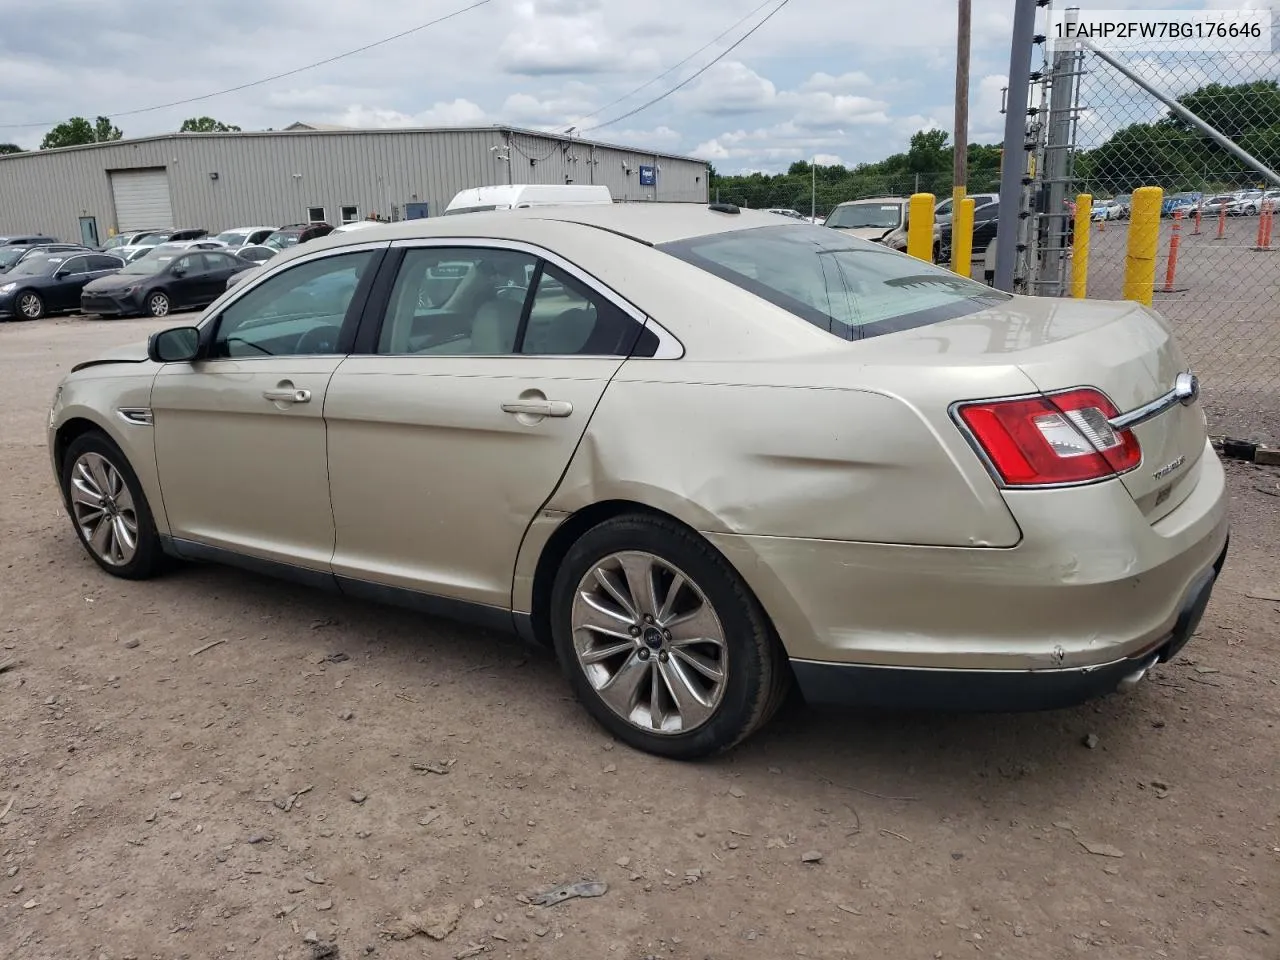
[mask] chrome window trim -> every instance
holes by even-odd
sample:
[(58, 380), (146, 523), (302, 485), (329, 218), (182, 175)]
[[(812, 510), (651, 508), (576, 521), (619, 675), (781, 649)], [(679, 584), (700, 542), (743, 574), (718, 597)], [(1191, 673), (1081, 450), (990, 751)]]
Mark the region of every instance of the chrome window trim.
[[(684, 346), (670, 331), (614, 290), (577, 265), (551, 250), (533, 243), (502, 238), (465, 236), (448, 237), (410, 238), (391, 241), (391, 249), (461, 248), (502, 249), (523, 253), (545, 260), (563, 271), (657, 336), (659, 342), (653, 357), (620, 358), (640, 361), (653, 359), (668, 360), (680, 359), (684, 354)], [(420, 354), (367, 354), (372, 356), (441, 357), (455, 356), (468, 357), (481, 356), (474, 354), (442, 355)], [(568, 357), (619, 357), (615, 354), (571, 354), (557, 356), (562, 359)], [(539, 354), (495, 354), (500, 357), (521, 357), (528, 358), (553, 355)]]

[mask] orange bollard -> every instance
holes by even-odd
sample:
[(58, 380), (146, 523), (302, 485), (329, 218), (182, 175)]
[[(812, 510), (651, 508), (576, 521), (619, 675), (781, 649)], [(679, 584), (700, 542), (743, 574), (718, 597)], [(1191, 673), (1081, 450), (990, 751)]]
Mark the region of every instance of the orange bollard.
[(1268, 251), (1271, 247), (1271, 242), (1272, 228), (1274, 220), (1274, 203), (1268, 202), (1265, 214), (1266, 220), (1265, 231), (1263, 241), (1263, 249)]
[(1225, 234), (1226, 213), (1224, 208), (1219, 210), (1218, 223), (1217, 239), (1223, 239)]
[(1267, 223), (1269, 215), (1268, 205), (1264, 203), (1259, 216), (1255, 250), (1261, 251), (1265, 249), (1264, 242), (1267, 238)]
[(1181, 210), (1175, 210), (1173, 217), (1172, 231), (1167, 262), (1165, 282), (1163, 292), (1169, 293), (1173, 291), (1180, 237), (1182, 214)]
[(1201, 231), (1201, 222), (1202, 208), (1200, 204), (1197, 204), (1195, 215), (1195, 220), (1194, 224), (1193, 235), (1200, 235)]

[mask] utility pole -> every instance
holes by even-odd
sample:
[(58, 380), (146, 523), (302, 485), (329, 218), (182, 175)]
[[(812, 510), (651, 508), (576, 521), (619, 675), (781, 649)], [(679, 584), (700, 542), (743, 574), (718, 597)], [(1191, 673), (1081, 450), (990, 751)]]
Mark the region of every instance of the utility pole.
[(1006, 103), (1003, 154), (999, 200), (994, 287), (1013, 293), (1019, 228), (1023, 215), (1023, 178), (1028, 172), (1027, 127), (1031, 60), (1034, 41), (1037, 0), (1015, 0), (1010, 62)]
[(952, 216), (953, 220), (967, 188), (967, 158), (971, 23), (971, 0), (958, 0), (958, 21), (953, 143), (953, 193)]
[(816, 157), (811, 163), (811, 220), (816, 220)]

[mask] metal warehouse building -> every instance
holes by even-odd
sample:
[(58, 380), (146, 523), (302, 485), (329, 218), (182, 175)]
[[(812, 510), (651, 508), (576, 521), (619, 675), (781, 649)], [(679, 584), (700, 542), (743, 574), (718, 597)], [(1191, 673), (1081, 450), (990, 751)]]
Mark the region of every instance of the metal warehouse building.
[(213, 233), (235, 226), (325, 221), (334, 224), (375, 216), (395, 220), (439, 215), (459, 189), (509, 183), (606, 185), (620, 201), (708, 202), (707, 165), (700, 160), (503, 126), (441, 129), (350, 130), (298, 123), (283, 131), (206, 134), (184, 133), (0, 156), (0, 234), (33, 231), (96, 245), (113, 232), (168, 227), (202, 227)]

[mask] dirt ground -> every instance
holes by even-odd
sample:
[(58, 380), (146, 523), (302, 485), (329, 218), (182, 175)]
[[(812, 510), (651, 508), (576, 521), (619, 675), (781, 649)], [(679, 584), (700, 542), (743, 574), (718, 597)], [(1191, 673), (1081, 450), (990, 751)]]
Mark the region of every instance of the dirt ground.
[[(1233, 553), (1198, 638), (1133, 693), (1065, 712), (1012, 716), (820, 714), (792, 705), (762, 734), (719, 761), (681, 766), (615, 746), (574, 703), (551, 660), (498, 636), (215, 567), (190, 567), (150, 583), (123, 583), (101, 573), (82, 552), (57, 500), (43, 440), (47, 401), (69, 362), (146, 335), (156, 321), (0, 323), (0, 661), (17, 660), (0, 678), (0, 957), (21, 960), (368, 957), (727, 958), (1183, 958), (1276, 960), (1280, 951), (1280, 601), (1280, 563), (1280, 471), (1232, 463)], [(608, 883), (604, 896), (537, 908), (520, 897), (583, 878)], [(388, 937), (409, 911), (443, 939)]]

